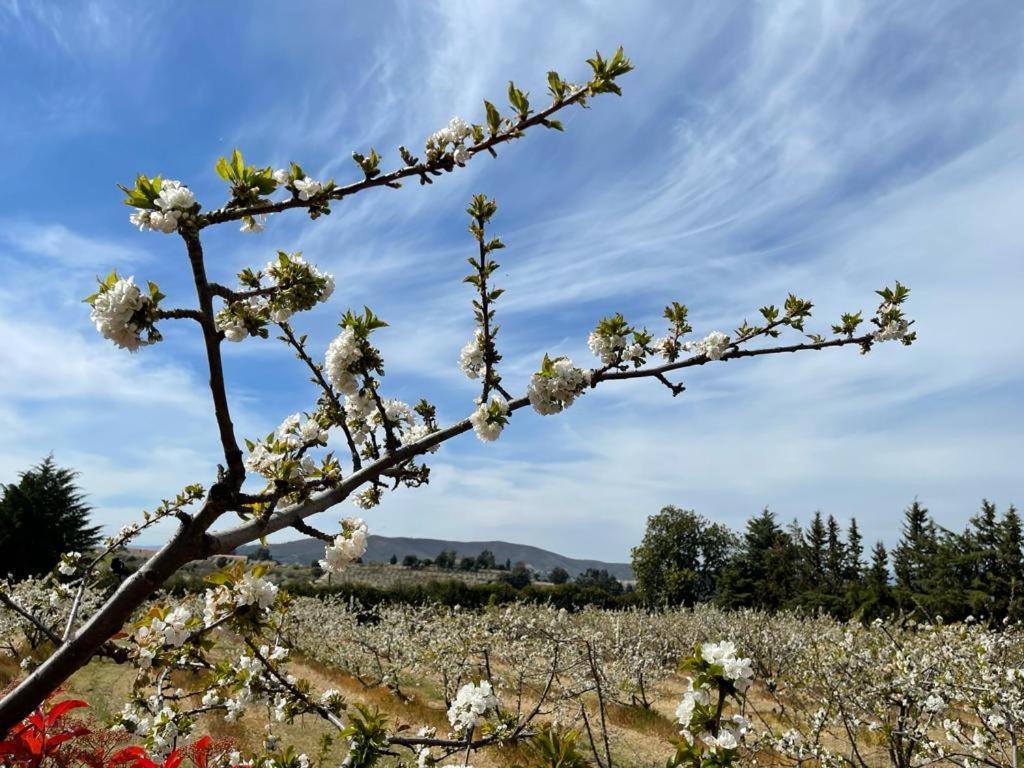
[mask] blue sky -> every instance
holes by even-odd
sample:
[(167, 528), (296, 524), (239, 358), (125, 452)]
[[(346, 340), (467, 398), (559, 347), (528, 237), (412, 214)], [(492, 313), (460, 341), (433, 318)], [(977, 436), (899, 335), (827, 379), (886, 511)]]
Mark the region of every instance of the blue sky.
[[(846, 310), (875, 307), (872, 290), (898, 279), (910, 285), (920, 341), (909, 349), (886, 344), (864, 359), (853, 351), (735, 362), (694, 370), (678, 399), (652, 381), (603, 386), (557, 418), (521, 412), (496, 445), (463, 436), (434, 456), (431, 486), (392, 494), (367, 517), (373, 532), (464, 539), (497, 538), (539, 544), (571, 555), (626, 559), (649, 514), (671, 502), (737, 527), (767, 504), (785, 520), (821, 511), (859, 520), (868, 537), (895, 540), (902, 508), (917, 495), (944, 524), (959, 527), (984, 495), (1001, 505), (1024, 502), (1024, 341), (1017, 328), (1024, 277), (1024, 5), (1014, 2), (540, 3), (40, 3), (0, 0), (0, 145), (8, 179), (0, 191), (0, 482), (49, 453), (78, 470), (101, 522), (115, 529), (188, 482), (208, 482), (217, 456), (197, 332), (165, 324), (166, 343), (130, 355), (99, 339), (80, 300), (110, 268), (159, 283), (173, 306), (192, 301), (180, 239), (132, 229), (115, 186), (141, 172), (182, 179), (209, 208), (225, 199), (212, 164), (237, 145), (257, 165), (298, 161), (315, 177), (355, 180), (350, 152), (374, 146), (394, 165), (399, 143), (415, 149), (454, 114), (482, 121), (481, 99), (502, 100), (508, 78), (540, 96), (548, 68), (582, 81), (587, 55), (622, 44), (635, 63), (621, 100), (607, 95), (565, 117), (566, 133), (537, 133), (430, 186), (371, 191), (336, 206), (331, 217), (279, 216), (256, 237), (225, 226), (207, 234), (208, 270), (223, 283), (245, 265), (262, 265), (276, 249), (297, 250), (337, 276), (333, 302), (296, 321), (318, 349), (326, 348), (339, 310), (369, 304), (392, 325), (379, 336), (391, 396), (435, 401), (445, 421), (468, 415), (476, 389), (457, 369), (458, 352), (472, 332), (469, 287), (460, 282), (470, 250), (463, 209), (473, 192), (498, 197), (497, 231), (509, 246), (501, 255), (499, 316), (506, 383), (520, 392), (544, 351), (589, 361), (585, 338), (596, 319), (616, 311), (655, 329), (667, 301), (687, 302), (696, 331), (727, 330), (792, 290), (816, 301), (819, 329)], [(225, 349), (239, 434), (260, 435), (315, 398), (303, 372), (278, 343), (253, 341)], [(317, 521), (328, 527), (349, 505)]]

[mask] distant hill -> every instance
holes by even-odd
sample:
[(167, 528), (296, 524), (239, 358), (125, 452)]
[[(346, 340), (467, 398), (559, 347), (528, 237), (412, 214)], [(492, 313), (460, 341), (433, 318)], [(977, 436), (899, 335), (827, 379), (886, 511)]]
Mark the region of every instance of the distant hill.
[[(539, 573), (545, 574), (558, 565), (574, 577), (589, 568), (604, 569), (620, 580), (629, 581), (633, 579), (631, 565), (624, 563), (611, 563), (595, 560), (571, 558), (537, 547), (500, 541), (481, 541), (465, 542), (431, 539), (369, 535), (367, 551), (363, 558), (364, 562), (387, 562), (394, 554), (400, 562), (406, 556), (413, 555), (421, 559), (434, 558), (443, 550), (453, 550), (460, 556), (476, 556), (486, 549), (492, 552), (497, 562), (502, 563), (507, 559), (514, 563), (522, 561)], [(294, 541), (270, 544), (271, 557), (280, 562), (306, 565), (323, 557), (324, 544), (317, 539), (307, 538)], [(256, 547), (249, 545), (239, 548), (238, 552), (243, 554), (252, 552)]]

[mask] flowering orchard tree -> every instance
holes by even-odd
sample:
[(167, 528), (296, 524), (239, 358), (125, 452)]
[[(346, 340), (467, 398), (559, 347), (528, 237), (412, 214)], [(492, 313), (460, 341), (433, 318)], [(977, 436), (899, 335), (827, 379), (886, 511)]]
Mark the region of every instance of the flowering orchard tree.
[[(297, 253), (277, 252), (264, 267), (243, 269), (232, 288), (208, 273), (201, 235), (210, 227), (236, 222), (244, 233), (262, 232), (270, 216), (300, 209), (316, 220), (348, 197), (377, 188), (398, 189), (406, 179), (428, 184), (540, 126), (562, 131), (556, 114), (606, 93), (621, 94), (617, 80), (633, 68), (620, 48), (611, 58), (593, 57), (589, 80), (579, 85), (548, 72), (549, 104), (536, 110), (526, 93), (510, 82), (507, 111), (485, 100), (482, 124), (456, 118), (426, 140), (422, 158), (399, 146), (401, 166), (386, 172), (376, 150), (352, 155), (362, 177), (349, 183), (313, 179), (296, 162), (280, 169), (247, 165), (240, 151), (218, 161), (215, 172), (228, 184), (228, 201), (216, 209), (205, 209), (184, 182), (140, 175), (132, 187), (123, 187), (132, 223), (142, 230), (180, 236), (197, 293), (195, 307), (168, 308), (158, 286), (111, 272), (87, 300), (99, 334), (132, 353), (159, 342), (170, 321), (194, 322), (202, 333), (214, 419), (224, 459), (208, 487), (192, 484), (88, 555), (67, 553), (55, 578), (71, 600), (58, 628), (24, 613), (53, 644), (55, 650), (0, 701), (0, 730), (7, 730), (27, 716), (69, 676), (97, 655), (138, 666), (154, 692), (145, 732), (152, 747), (163, 753), (199, 711), (222, 710), (231, 718), (247, 700), (267, 700), (283, 719), (311, 711), (334, 723), (371, 755), (382, 744), (473, 747), (473, 718), (491, 704), (486, 690), (478, 687), (455, 696), (452, 725), (460, 732), (450, 740), (388, 736), (371, 712), (341, 722), (338, 696), (315, 697), (277, 666), (288, 655), (274, 627), (282, 597), (260, 569), (236, 567), (218, 574), (202, 605), (146, 603), (165, 580), (188, 562), (224, 553), (288, 527), (324, 540), (323, 569), (336, 572), (364, 552), (367, 529), (361, 520), (345, 520), (335, 535), (314, 529), (305, 520), (350, 499), (361, 509), (371, 509), (390, 489), (423, 485), (430, 478), (426, 459), (446, 441), (472, 430), (482, 441), (495, 441), (527, 406), (544, 415), (557, 415), (595, 387), (636, 379), (653, 379), (678, 396), (685, 388), (672, 376), (684, 369), (743, 358), (850, 346), (866, 353), (879, 342), (895, 340), (908, 345), (916, 338), (902, 309), (909, 291), (902, 285), (880, 291), (881, 303), (869, 317), (845, 313), (826, 336), (807, 331), (813, 303), (790, 294), (781, 306), (762, 306), (757, 323), (744, 322), (731, 333), (712, 331), (692, 341), (687, 306), (674, 300), (665, 310), (666, 330), (660, 337), (616, 314), (598, 321), (588, 340), (597, 366), (579, 365), (567, 358), (544, 356), (521, 396), (514, 396), (501, 374), (496, 311), (503, 290), (492, 281), (504, 243), (489, 231), (498, 206), (484, 195), (474, 196), (467, 209), (474, 248), (466, 281), (472, 286), (476, 331), (459, 356), (462, 372), (480, 383), (480, 393), (465, 419), (442, 425), (426, 398), (413, 406), (389, 397), (383, 356), (375, 333), (387, 324), (369, 309), (341, 312), (339, 333), (325, 350), (311, 350), (293, 318), (332, 298), (335, 280)], [(223, 343), (250, 343), (274, 333), (309, 371), (318, 395), (310, 410), (287, 417), (274, 433), (242, 442), (236, 434), (222, 368)], [(91, 606), (99, 564), (149, 526), (174, 517), (179, 524), (169, 541), (113, 592)], [(221, 626), (233, 627), (249, 646), (233, 666), (219, 672), (190, 710), (165, 687), (169, 669), (214, 667), (205, 654)], [(801, 335), (787, 344), (777, 341), (784, 332)], [(127, 712), (125, 722), (141, 722), (142, 714)], [(260, 645), (252, 639), (269, 633), (269, 641)], [(224, 688), (245, 693), (224, 697)], [(522, 724), (507, 727), (521, 734)]]

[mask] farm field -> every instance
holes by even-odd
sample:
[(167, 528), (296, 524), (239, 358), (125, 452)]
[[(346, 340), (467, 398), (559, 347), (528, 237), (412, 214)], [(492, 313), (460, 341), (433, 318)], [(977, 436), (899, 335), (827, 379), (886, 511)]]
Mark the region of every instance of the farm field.
[[(596, 765), (638, 766), (662, 765), (675, 751), (670, 741), (681, 731), (677, 709), (692, 676), (684, 667), (694, 647), (736, 637), (737, 653), (750, 658), (753, 684), (725, 714), (738, 715), (746, 759), (765, 765), (807, 764), (877, 766), (931, 763), (953, 765), (984, 758), (991, 765), (1012, 765), (1011, 745), (1024, 697), (1024, 633), (1017, 625), (992, 630), (980, 625), (843, 624), (830, 619), (702, 607), (664, 612), (585, 610), (573, 613), (525, 603), (476, 611), (429, 606), (383, 606), (370, 610), (330, 597), (293, 599), (266, 645), (283, 650), (267, 667), (306, 682), (311, 696), (335, 690), (345, 702), (339, 714), (346, 721), (359, 704), (383, 714), (390, 734), (412, 734), (427, 726), (440, 738), (455, 738), (447, 713), (462, 686), (489, 681), (498, 702), (480, 721), (476, 734), (500, 742), (473, 752), (473, 766), (521, 766), (526, 756), (521, 738), (500, 744), (520, 724), (527, 734), (554, 724), (578, 732), (580, 747)], [(189, 731), (228, 739), (245, 754), (265, 750), (268, 733), (326, 767), (343, 761), (349, 745), (336, 726), (314, 713), (279, 716), (280, 702), (257, 685), (207, 671), (178, 671), (169, 684), (191, 691), (218, 690), (221, 705), (233, 696), (245, 702), (242, 717), (226, 719), (223, 705), (195, 717)], [(93, 716), (112, 723), (122, 718), (120, 703), (134, 700), (138, 712), (156, 714), (152, 704), (132, 693), (136, 674), (127, 666), (97, 659), (77, 673), (63, 691), (89, 701)], [(243, 636), (226, 627), (219, 630), (215, 659), (238, 670), (253, 653)], [(382, 756), (380, 765), (405, 765), (417, 757), (415, 750), (398, 750), (399, 756)], [(0, 671), (8, 680), (20, 671), (10, 659)], [(429, 758), (440, 763), (451, 753), (435, 748)]]

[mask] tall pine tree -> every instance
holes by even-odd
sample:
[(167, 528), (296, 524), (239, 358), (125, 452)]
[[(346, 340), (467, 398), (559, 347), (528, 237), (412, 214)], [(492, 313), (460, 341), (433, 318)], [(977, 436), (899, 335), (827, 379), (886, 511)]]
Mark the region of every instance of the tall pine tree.
[(726, 607), (756, 607), (774, 610), (788, 606), (795, 591), (797, 573), (799, 565), (799, 554), (790, 535), (779, 526), (773, 514), (766, 508), (762, 514), (749, 520), (739, 550), (723, 571), (718, 583), (717, 602)]
[(54, 568), (63, 552), (86, 551), (95, 546), (99, 536), (99, 527), (89, 525), (90, 509), (75, 482), (77, 472), (57, 466), (51, 455), (38, 465), (22, 473), (18, 483), (3, 485), (0, 500), (0, 571), (17, 580), (47, 572)]

